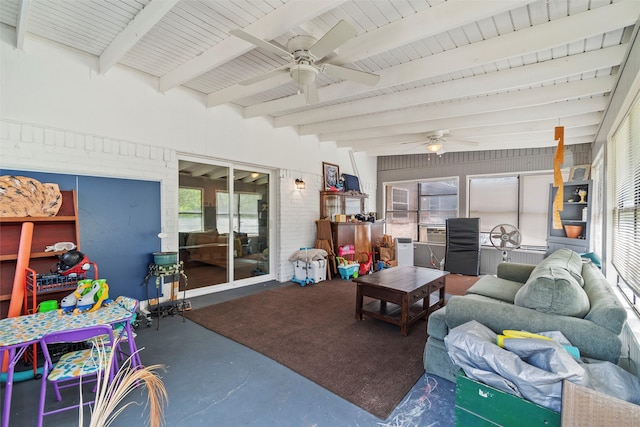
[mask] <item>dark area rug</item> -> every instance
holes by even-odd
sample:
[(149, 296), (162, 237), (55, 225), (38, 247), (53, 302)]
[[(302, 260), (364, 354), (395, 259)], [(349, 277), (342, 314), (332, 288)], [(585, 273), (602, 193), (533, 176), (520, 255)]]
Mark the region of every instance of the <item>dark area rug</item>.
[(452, 295), (464, 295), (467, 290), (480, 279), (480, 276), (469, 276), (458, 274), (450, 274), (445, 277), (445, 289), (447, 294)]
[(422, 356), (426, 338), (425, 324), (422, 320), (413, 325), (408, 336), (401, 336), (399, 327), (366, 317), (361, 321), (355, 320), (355, 304), (356, 286), (354, 282), (337, 279), (303, 287), (295, 284), (195, 310), (186, 313), (187, 318), (213, 331), (249, 347), (271, 358), (334, 393), (382, 419), (387, 418), (424, 372)]

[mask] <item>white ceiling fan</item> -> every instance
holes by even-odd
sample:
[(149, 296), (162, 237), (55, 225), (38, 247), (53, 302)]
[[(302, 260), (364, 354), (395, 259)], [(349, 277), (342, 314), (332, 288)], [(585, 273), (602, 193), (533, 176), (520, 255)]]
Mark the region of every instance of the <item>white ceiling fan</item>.
[[(449, 143), (467, 145), (477, 145), (480, 143), (476, 141), (467, 141), (460, 139), (451, 139), (447, 138), (450, 134), (448, 128), (425, 133), (423, 138), (426, 138), (426, 142), (422, 141), (413, 147), (420, 145), (426, 145), (428, 152), (436, 154), (440, 156), (446, 152), (445, 146)], [(402, 144), (415, 144), (415, 141), (411, 142), (405, 142)]]
[(350, 39), (356, 36), (357, 32), (348, 22), (342, 20), (317, 41), (314, 37), (303, 35), (297, 36), (289, 40), (286, 50), (274, 44), (261, 39), (241, 29), (233, 29), (229, 33), (234, 36), (242, 39), (291, 61), (287, 64), (268, 72), (240, 82), (241, 85), (248, 85), (272, 78), (283, 73), (289, 73), (293, 80), (302, 88), (307, 104), (315, 103), (319, 101), (316, 83), (317, 73), (321, 72), (331, 77), (352, 81), (371, 86), (376, 85), (379, 80), (380, 76), (373, 74), (356, 70), (326, 62), (322, 63), (323, 58)]
[(467, 145), (478, 145), (479, 143), (475, 141), (470, 141), (449, 139), (446, 137), (450, 134), (449, 130), (438, 130), (427, 134), (427, 138), (426, 147), (428, 152), (433, 153), (440, 155), (445, 154), (445, 143), (449, 142), (452, 143), (457, 143)]

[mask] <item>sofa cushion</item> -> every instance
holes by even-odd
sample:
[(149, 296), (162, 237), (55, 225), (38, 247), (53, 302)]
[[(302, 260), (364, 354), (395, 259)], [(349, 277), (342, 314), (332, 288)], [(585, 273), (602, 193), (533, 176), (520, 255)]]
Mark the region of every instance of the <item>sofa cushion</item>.
[(584, 286), (584, 281), (582, 275), (582, 259), (578, 253), (566, 248), (562, 248), (554, 252), (538, 264), (538, 267), (557, 267), (566, 269), (570, 273), (580, 286)]
[(482, 277), (472, 286), (466, 291), (466, 294), (472, 294), (481, 295), (502, 301), (513, 303), (516, 295), (523, 285), (523, 283), (507, 280), (488, 275)]
[(567, 269), (555, 266), (539, 266), (532, 273), (526, 284), (516, 293), (514, 301), (515, 305), (532, 309), (547, 313), (577, 317), (583, 317), (589, 312), (590, 304), (587, 294)]

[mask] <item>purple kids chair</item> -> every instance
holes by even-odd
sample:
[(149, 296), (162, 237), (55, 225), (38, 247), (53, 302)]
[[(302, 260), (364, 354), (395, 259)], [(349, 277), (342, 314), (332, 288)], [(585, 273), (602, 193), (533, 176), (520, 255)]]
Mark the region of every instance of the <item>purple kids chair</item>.
[[(112, 382), (114, 373), (118, 370), (117, 359), (111, 349), (113, 345), (113, 328), (109, 325), (98, 325), (90, 327), (46, 334), (42, 339), (41, 344), (45, 359), (41, 387), (38, 417), (38, 427), (42, 426), (44, 416), (80, 407), (80, 403), (45, 412), (45, 405), (47, 382), (52, 383), (58, 402), (62, 401), (60, 389), (97, 381), (98, 375), (102, 375), (106, 369), (110, 358), (113, 358), (113, 366), (109, 373), (108, 381)], [(51, 344), (66, 343), (79, 343), (89, 341), (89, 348), (70, 352), (62, 355), (57, 363), (53, 365), (49, 349)], [(93, 403), (92, 399), (83, 401), (82, 406)], [(96, 347), (103, 346), (102, 352)]]

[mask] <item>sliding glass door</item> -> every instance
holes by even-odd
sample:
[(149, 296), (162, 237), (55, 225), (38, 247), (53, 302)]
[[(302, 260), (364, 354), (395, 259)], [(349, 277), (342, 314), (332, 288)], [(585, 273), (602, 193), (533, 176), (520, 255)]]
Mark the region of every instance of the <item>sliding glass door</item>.
[(268, 251), (269, 232), (268, 228), (269, 198), (269, 175), (253, 171), (235, 169), (234, 174), (233, 214), (234, 246), (234, 276), (237, 280), (255, 276), (269, 274)]
[(184, 262), (185, 271), (189, 280), (189, 290), (214, 286), (227, 288), (229, 284), (255, 283), (269, 275), (269, 222), (270, 176), (269, 171), (249, 169), (232, 165), (210, 164), (186, 160), (179, 160), (179, 194), (178, 211), (180, 260)]

